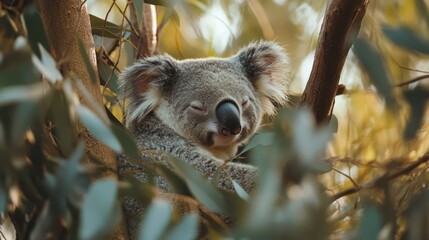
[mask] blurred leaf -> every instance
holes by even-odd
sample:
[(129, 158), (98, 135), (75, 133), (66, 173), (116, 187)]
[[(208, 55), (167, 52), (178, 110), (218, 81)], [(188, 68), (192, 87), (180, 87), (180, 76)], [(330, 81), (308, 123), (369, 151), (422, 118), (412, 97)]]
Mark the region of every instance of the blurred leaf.
[(392, 87), (388, 73), (384, 64), (382, 57), (378, 52), (367, 40), (363, 39), (357, 38), (354, 42), (353, 52), (359, 60), (362, 65), (368, 74), (372, 83), (376, 88), (379, 94), (385, 98), (388, 107), (392, 108), (396, 105), (396, 101), (393, 95), (392, 91)]
[(328, 128), (331, 129), (332, 133), (337, 133), (338, 131), (338, 127), (339, 125), (338, 118), (333, 114), (332, 113), (331, 118), (329, 122)]
[(274, 133), (270, 132), (262, 132), (257, 134), (256, 134), (237, 156), (239, 156), (248, 151), (258, 146), (266, 146), (271, 145), (274, 139)]
[(97, 78), (95, 70), (92, 64), (91, 63), (90, 57), (89, 57), (81, 38), (79, 36), (77, 39), (78, 41), (79, 51), (85, 65), (91, 81), (93, 85), (94, 84), (99, 84), (97, 80)]
[(41, 18), (35, 6), (31, 5), (25, 8), (23, 14), (23, 18), (25, 23), (25, 27), (27, 34), (30, 46), (33, 51), (38, 57), (43, 59), (39, 45), (43, 46), (44, 49), (51, 49), (46, 36), (43, 23)]
[(168, 240), (176, 240), (179, 235), (181, 240), (192, 240), (197, 238), (198, 228), (198, 216), (194, 214), (189, 214), (185, 216), (184, 216), (179, 223), (175, 225), (171, 231), (170, 231), (165, 239)]
[(7, 192), (3, 185), (5, 183), (1, 182), (0, 183), (0, 214), (4, 214), (6, 210), (7, 204), (7, 198), (8, 200)]
[[(92, 109), (97, 112), (96, 113), (101, 119), (103, 121), (107, 123), (109, 122), (109, 117), (108, 117), (104, 106), (100, 106), (100, 105), (95, 99), (93, 96), (84, 85), (81, 80), (82, 79), (76, 79), (75, 83), (80, 93), (84, 98), (91, 109)], [(70, 96), (67, 97), (72, 98), (75, 93), (74, 91), (68, 91), (69, 95)], [(71, 85), (68, 84), (72, 82), (66, 82), (64, 85), (66, 89), (67, 87), (68, 89), (69, 85), (71, 90)]]
[[(149, 207), (145, 213), (143, 220), (140, 225), (139, 240), (156, 240), (161, 239), (162, 234), (166, 231), (172, 216), (173, 210), (170, 204), (166, 201), (159, 199), (155, 199)], [(181, 236), (179, 235), (175, 237)]]
[(127, 129), (126, 129), (121, 125), (117, 124), (113, 122), (111, 125), (111, 129), (116, 137), (119, 141), (123, 150), (123, 151), (128, 157), (129, 158), (137, 160), (137, 159), (140, 160), (139, 152), (136, 143), (133, 138), (130, 134)]
[(178, 172), (183, 178), (187, 184), (190, 190), (198, 201), (202, 203), (209, 209), (215, 212), (227, 214), (231, 214), (232, 211), (230, 202), (229, 204), (220, 191), (206, 180), (189, 165), (184, 162), (171, 157), (169, 162), (173, 165), (174, 171)]
[(428, 189), (424, 189), (417, 197), (412, 200), (408, 207), (406, 211), (406, 221), (407, 219), (406, 228), (407, 228), (406, 233), (407, 239), (418, 240), (424, 240), (429, 239), (429, 232), (427, 227), (429, 222), (428, 223), (429, 211), (429, 193)]
[(48, 114), (50, 119), (53, 126), (52, 132), (54, 136), (54, 139), (58, 146), (58, 150), (62, 153), (63, 156), (69, 156), (72, 152), (77, 140), (76, 126), (72, 122), (70, 114), (70, 107), (65, 95), (63, 91), (57, 90), (52, 91), (52, 99), (50, 102), (49, 110)]
[(79, 163), (80, 160), (83, 156), (85, 147), (84, 147), (84, 143), (80, 142), (70, 157), (66, 160), (59, 160), (59, 167), (58, 171), (55, 176), (55, 181), (54, 186), (52, 180), (48, 173), (46, 180), (48, 184), (55, 187), (50, 191), (50, 197), (52, 200), (52, 206), (55, 212), (61, 214), (66, 210), (66, 201), (69, 196), (75, 193), (74, 191), (74, 187), (79, 177), (83, 173), (84, 169)]
[(0, 64), (0, 87), (15, 86), (34, 83), (39, 81), (40, 73), (35, 67), (32, 61), (32, 57), (35, 55), (32, 55), (26, 51), (12, 51), (2, 56), (3, 60)]
[(79, 116), (79, 118), (86, 127), (96, 139), (105, 144), (118, 153), (122, 152), (122, 148), (121, 144), (114, 134), (113, 131), (90, 110), (86, 107), (80, 104), (76, 106), (76, 111)]
[(142, 0), (133, 0), (133, 4), (134, 4), (137, 15), (136, 18), (137, 16), (136, 22), (137, 20), (137, 26), (139, 26), (139, 30), (143, 28), (142, 27), (143, 21), (142, 23), (143, 17), (143, 7), (144, 1)]
[(233, 185), (234, 189), (236, 192), (243, 200), (248, 201), (249, 199), (249, 194), (234, 180), (232, 180)]
[(424, 0), (415, 0), (415, 6), (417, 11), (425, 21), (428, 28), (429, 26), (429, 13), (428, 8)]
[(18, 102), (27, 101), (36, 101), (40, 99), (46, 92), (46, 86), (42, 83), (35, 83), (33, 84), (19, 86), (5, 87), (0, 89), (0, 106), (1, 106)]
[(410, 116), (405, 129), (404, 136), (404, 140), (410, 140), (415, 137), (417, 132), (421, 127), (423, 122), (423, 118), (425, 114), (427, 102), (429, 98), (429, 90), (419, 87), (411, 90), (405, 91), (404, 95), (411, 108)]
[(82, 206), (79, 233), (79, 237), (82, 239), (102, 239), (112, 232), (120, 221), (121, 217), (121, 206), (117, 199), (117, 195), (118, 191), (116, 182), (109, 179), (104, 179), (96, 182), (91, 186), (88, 193), (85, 198)]
[(175, 1), (173, 0), (144, 0), (145, 3), (148, 4), (158, 5), (167, 7), (171, 7), (173, 6)]
[(90, 19), (92, 31), (92, 34), (109, 38), (121, 38), (122, 33), (123, 29), (119, 26), (113, 23), (100, 18), (91, 14), (90, 15)]
[(313, 122), (313, 117), (311, 113), (307, 110), (303, 110), (297, 112), (294, 120), (292, 129), (293, 135), (293, 143), (296, 148), (298, 154), (302, 159), (305, 162), (312, 164), (320, 161), (321, 158), (331, 137), (332, 137), (332, 133), (330, 129), (326, 127), (322, 127), (319, 129), (315, 129), (315, 126)]
[(108, 86), (114, 93), (118, 93), (119, 92), (118, 85), (118, 77), (114, 71), (114, 70), (109, 67), (106, 63), (102, 61), (98, 61), (97, 67), (98, 65), (98, 71), (102, 85), (104, 86)]
[(56, 62), (55, 61), (51, 56), (44, 48), (41, 44), (38, 44), (41, 53), (42, 61), (40, 61), (38, 57), (36, 55), (32, 55), (33, 64), (40, 72), (42, 74), (53, 84), (57, 81), (61, 80), (63, 78), (56, 66)]
[(23, 103), (18, 105), (15, 109), (13, 116), (11, 134), (11, 142), (14, 144), (18, 145), (21, 140), (22, 140), (24, 135), (27, 130), (29, 130), (30, 126), (35, 118), (36, 118), (42, 109), (40, 109), (39, 105), (35, 102), (25, 102)]
[(387, 26), (383, 26), (383, 32), (388, 39), (398, 46), (408, 50), (417, 52), (425, 54), (429, 54), (429, 40), (421, 37), (414, 31), (406, 26), (402, 26), (395, 28)]
[(382, 218), (378, 209), (373, 204), (369, 203), (365, 203), (363, 207), (363, 213), (358, 227), (357, 238), (359, 240), (374, 240), (378, 239), (378, 236), (382, 227)]

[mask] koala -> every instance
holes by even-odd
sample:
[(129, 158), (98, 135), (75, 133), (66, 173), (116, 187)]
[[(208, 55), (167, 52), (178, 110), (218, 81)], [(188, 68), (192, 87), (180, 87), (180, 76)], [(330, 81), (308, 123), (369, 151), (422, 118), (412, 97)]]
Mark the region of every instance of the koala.
[[(141, 161), (150, 164), (161, 164), (171, 169), (167, 157), (149, 155), (146, 150), (165, 153), (187, 163), (210, 181), (216, 181), (217, 186), (228, 191), (234, 191), (232, 179), (242, 186), (246, 191), (251, 192), (256, 184), (257, 169), (253, 166), (229, 161), (236, 155), (238, 147), (246, 143), (259, 128), (264, 115), (274, 115), (276, 106), (285, 104), (288, 96), (287, 92), (289, 81), (287, 77), (289, 64), (288, 57), (283, 48), (273, 42), (262, 41), (253, 43), (239, 51), (236, 55), (226, 58), (216, 58), (177, 60), (167, 55), (154, 56), (139, 60), (131, 66), (124, 70), (120, 77), (120, 97), (128, 102), (124, 110), (126, 125), (136, 139), (141, 152)], [(135, 165), (123, 155), (118, 160), (119, 174), (131, 172), (140, 180), (145, 181), (147, 168)], [(134, 202), (130, 200), (125, 205), (125, 212), (135, 216), (142, 209)], [(168, 186), (161, 176), (155, 176), (155, 183), (162, 191), (169, 192)]]

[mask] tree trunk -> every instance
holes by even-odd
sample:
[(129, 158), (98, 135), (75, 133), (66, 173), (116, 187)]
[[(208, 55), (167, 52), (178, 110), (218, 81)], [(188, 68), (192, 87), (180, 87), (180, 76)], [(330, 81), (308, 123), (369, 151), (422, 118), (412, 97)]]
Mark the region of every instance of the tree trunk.
[[(60, 66), (59, 67), (64, 77), (73, 76), (81, 80), (83, 84), (97, 102), (102, 110), (104, 109), (102, 99), (99, 83), (92, 83), (88, 72), (80, 53), (77, 38), (81, 39), (95, 73), (97, 74), (95, 48), (94, 46), (89, 17), (86, 6), (86, 2), (81, 0), (39, 0), (40, 13), (43, 21), (49, 43), (52, 48), (51, 52), (56, 59)], [(79, 123), (79, 136), (85, 140), (87, 156), (94, 156), (102, 162), (105, 166), (99, 173), (99, 177), (105, 177), (117, 179), (117, 169), (115, 152), (102, 144), (89, 134), (88, 130)], [(120, 224), (113, 236), (114, 239), (128, 239), (127, 232), (124, 224)], [(81, 103), (93, 110), (90, 104), (80, 95)], [(88, 160), (83, 164), (89, 164)]]
[(309, 108), (313, 113), (317, 124), (319, 124), (329, 120), (337, 90), (341, 72), (353, 38), (359, 30), (364, 15), (369, 2), (369, 0), (332, 0), (327, 9), (320, 34), (312, 70), (306, 87), (300, 101), (300, 106)]

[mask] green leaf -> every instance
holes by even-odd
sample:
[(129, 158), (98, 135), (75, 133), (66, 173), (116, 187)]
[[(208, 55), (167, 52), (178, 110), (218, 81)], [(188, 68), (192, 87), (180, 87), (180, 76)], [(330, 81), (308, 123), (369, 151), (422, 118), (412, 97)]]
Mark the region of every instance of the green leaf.
[(229, 206), (226, 200), (219, 190), (211, 184), (206, 180), (189, 165), (184, 162), (174, 158), (170, 158), (170, 162), (173, 166), (174, 170), (180, 174), (185, 180), (190, 190), (198, 201), (202, 203), (209, 209), (215, 212), (227, 214), (229, 213)]
[(197, 238), (198, 230), (198, 216), (194, 214), (189, 214), (185, 216), (184, 216), (179, 223), (175, 225), (171, 231), (170, 231), (165, 239), (168, 240), (176, 240), (179, 235), (181, 240), (192, 240)]
[(250, 141), (237, 156), (239, 156), (248, 151), (258, 146), (266, 146), (271, 145), (274, 139), (274, 133), (270, 132), (261, 132), (254, 136)]
[(249, 199), (249, 194), (234, 180), (232, 180), (233, 185), (234, 189), (236, 192), (243, 200), (248, 201)]
[(79, 118), (82, 122), (88, 129), (93, 136), (101, 142), (105, 144), (118, 153), (122, 151), (122, 147), (119, 141), (113, 133), (113, 131), (90, 110), (86, 107), (80, 104), (76, 106), (76, 111), (79, 116)]
[(381, 56), (375, 48), (366, 40), (357, 38), (354, 42), (353, 52), (359, 60), (365, 70), (368, 74), (372, 83), (376, 88), (379, 94), (384, 97), (388, 106), (392, 108), (396, 106), (396, 101), (393, 95), (392, 90), (392, 86), (383, 60)]
[(158, 5), (167, 7), (171, 7), (173, 6), (175, 1), (173, 0), (144, 0), (144, 3), (149, 4)]
[(387, 26), (383, 26), (382, 30), (385, 36), (391, 41), (398, 46), (408, 50), (418, 52), (418, 53), (429, 54), (429, 40), (425, 39), (420, 36), (414, 31), (406, 26), (402, 26), (394, 28)]
[(320, 160), (332, 135), (330, 128), (322, 127), (316, 130), (313, 121), (313, 117), (311, 113), (307, 110), (303, 110), (297, 112), (294, 120), (292, 129), (293, 135), (293, 143), (295, 147), (298, 154), (304, 162), (313, 163)]
[(140, 225), (139, 240), (154, 240), (161, 239), (162, 234), (164, 233), (170, 222), (172, 216), (173, 210), (171, 206), (168, 202), (159, 199), (155, 199), (149, 207), (146, 212), (144, 216), (143, 220)]
[(424, 88), (418, 87), (411, 90), (405, 91), (404, 95), (411, 108), (410, 116), (405, 129), (404, 136), (404, 140), (411, 140), (416, 136), (417, 132), (421, 127), (423, 123), (423, 119), (426, 111), (426, 107), (429, 96), (429, 91)]
[(32, 101), (30, 102), (25, 102), (21, 104), (18, 105), (15, 109), (13, 116), (11, 134), (12, 132), (11, 139), (13, 144), (17, 144), (18, 145), (21, 140), (22, 140), (25, 133), (27, 131), (34, 120), (38, 115), (38, 113), (42, 110), (36, 102)]
[(53, 84), (63, 78), (56, 66), (56, 62), (40, 43), (39, 45), (38, 44), (41, 55), (41, 62), (39, 59), (36, 55), (32, 55), (32, 60), (34, 65), (40, 72), (42, 74)]
[(119, 141), (123, 150), (123, 151), (128, 157), (129, 158), (136, 160), (140, 160), (139, 152), (136, 143), (133, 138), (128, 131), (128, 130), (123, 127), (123, 126), (116, 123), (112, 123), (111, 125), (111, 129), (116, 137)]
[[(143, 0), (133, 0), (133, 4), (134, 4), (137, 15), (137, 24), (139, 27), (139, 29), (142, 29), (143, 10), (143, 6), (144, 2)], [(133, 12), (132, 14), (134, 14)]]
[(415, 0), (415, 6), (418, 13), (422, 16), (425, 21), (427, 25), (428, 28), (429, 26), (429, 13), (427, 5), (426, 5), (424, 0)]
[(98, 61), (97, 67), (98, 65), (98, 71), (102, 85), (107, 86), (114, 92), (117, 93), (119, 92), (118, 85), (118, 77), (114, 70), (110, 67), (104, 62), (102, 61)]
[(25, 28), (27, 32), (29, 43), (33, 51), (39, 58), (42, 57), (39, 47), (39, 44), (43, 46), (45, 50), (46, 49), (51, 49), (46, 36), (43, 23), (39, 14), (35, 6), (31, 5), (24, 9), (23, 17), (25, 24)]
[(4, 214), (6, 210), (7, 204), (7, 198), (8, 200), (7, 192), (3, 185), (3, 183), (0, 183), (0, 214)]
[(363, 209), (363, 214), (360, 220), (360, 223), (358, 227), (357, 238), (359, 240), (376, 240), (382, 227), (382, 218), (379, 211), (373, 204), (369, 203), (365, 203)]
[(121, 218), (121, 207), (119, 202), (117, 199), (117, 185), (115, 181), (107, 179), (97, 181), (91, 186), (88, 193), (85, 198), (82, 207), (80, 220), (79, 235), (81, 239), (102, 239), (114, 230), (116, 225), (118, 224)]
[(78, 41), (79, 51), (85, 65), (91, 81), (93, 85), (94, 84), (98, 84), (98, 83), (95, 70), (91, 63), (90, 57), (89, 57), (84, 45), (81, 38), (79, 36), (77, 39)]
[(92, 31), (92, 34), (109, 38), (121, 38), (122, 33), (123, 29), (119, 26), (113, 23), (100, 18), (91, 14), (90, 15), (90, 19)]
[(34, 84), (19, 86), (5, 87), (0, 89), (0, 106), (2, 106), (18, 102), (27, 101), (38, 101), (46, 92), (46, 87), (47, 86), (42, 83), (34, 83)]

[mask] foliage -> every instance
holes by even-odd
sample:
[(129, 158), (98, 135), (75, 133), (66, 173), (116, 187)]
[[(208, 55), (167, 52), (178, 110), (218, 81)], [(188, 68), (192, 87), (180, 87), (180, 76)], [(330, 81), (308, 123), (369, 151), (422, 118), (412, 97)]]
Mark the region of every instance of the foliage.
[[(179, 199), (197, 199), (207, 209), (235, 218), (234, 227), (227, 227), (209, 212), (199, 217), (193, 213), (182, 215), (166, 200), (158, 197), (158, 191), (148, 183), (141, 183), (132, 178), (125, 178), (118, 181), (102, 179), (94, 181), (101, 166), (96, 156), (91, 156), (84, 150), (88, 147), (77, 133), (80, 121), (95, 138), (117, 152), (124, 152), (134, 160), (138, 158), (138, 151), (134, 141), (120, 123), (121, 114), (120, 105), (116, 98), (118, 69), (132, 61), (135, 46), (130, 45), (131, 32), (136, 31), (129, 24), (130, 8), (112, 1), (110, 6), (116, 10), (115, 16), (109, 17), (110, 11), (102, 12), (104, 19), (91, 14), (91, 23), (96, 46), (98, 70), (107, 113), (99, 107), (86, 91), (79, 79), (62, 76), (57, 59), (48, 52), (50, 48), (38, 13), (31, 4), (23, 9), (19, 6), (2, 3), (0, 10), (0, 168), (0, 210), (4, 223), (11, 219), (19, 239), (103, 239), (114, 230), (121, 218), (120, 203), (125, 196), (134, 196), (144, 204), (145, 212), (141, 219), (140, 239), (194, 239), (198, 234), (199, 224), (204, 223), (209, 237), (214, 239), (223, 237), (257, 239), (428, 239), (427, 224), (428, 210), (427, 170), (428, 154), (426, 106), (429, 95), (427, 85), (420, 81), (397, 86), (401, 76), (413, 78), (409, 70), (396, 66), (415, 65), (427, 59), (429, 40), (429, 16), (425, 0), (415, 0), (400, 4), (395, 8), (393, 3), (376, 3), (372, 6), (377, 12), (372, 18), (374, 22), (365, 22), (360, 37), (354, 41), (353, 55), (368, 77), (346, 93), (349, 107), (341, 110), (348, 113), (333, 117), (329, 126), (314, 126), (309, 112), (304, 109), (281, 109), (270, 129), (255, 136), (239, 155), (249, 158), (259, 169), (257, 190), (248, 194), (236, 183), (237, 195), (220, 191), (182, 162), (172, 159), (176, 172), (159, 169), (177, 189)], [(200, 42), (203, 37), (195, 24), (209, 7), (209, 1), (182, 1), (170, 6), (171, 1), (145, 1), (157, 6), (163, 17), (160, 21), (160, 49), (171, 50), (175, 56), (211, 55), (216, 51), (205, 44), (196, 52), (195, 40), (180, 35), (180, 29), (184, 27), (183, 34), (192, 26)], [(250, 1), (243, 13), (243, 29), (259, 29), (236, 37), (236, 41), (245, 42), (254, 37), (268, 36), (260, 19), (265, 17), (258, 9), (257, 1)], [(281, 27), (288, 26), (296, 32), (303, 32), (298, 23), (292, 23), (283, 16), (273, 15), (271, 19), (279, 19)], [(413, 16), (414, 22), (394, 22), (392, 16), (402, 15)], [(81, 50), (82, 61), (87, 65), (93, 81), (98, 81), (95, 73), (91, 73), (88, 56)], [(76, 93), (81, 92), (90, 106), (81, 105)], [(297, 33), (293, 34), (290, 46), (299, 45)], [(298, 7), (301, 1), (289, 1), (288, 8)], [(219, 1), (227, 13), (230, 5), (237, 4)], [(280, 7), (271, 2), (265, 8), (272, 10)], [(133, 1), (136, 9), (141, 9), (142, 1)], [(283, 30), (277, 33), (282, 41), (287, 33)], [(387, 21), (377, 20), (377, 14), (382, 14)], [(292, 53), (302, 59), (304, 54)], [(370, 39), (369, 31), (375, 32)]]

